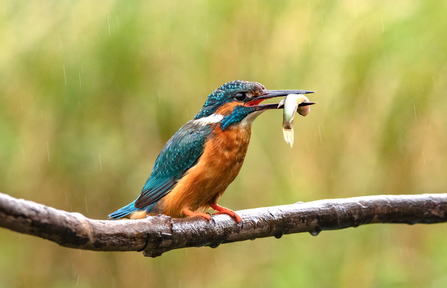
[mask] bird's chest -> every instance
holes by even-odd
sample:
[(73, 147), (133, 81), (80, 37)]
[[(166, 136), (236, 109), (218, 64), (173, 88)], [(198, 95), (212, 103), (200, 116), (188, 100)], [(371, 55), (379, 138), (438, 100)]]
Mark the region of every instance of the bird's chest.
[(222, 131), (219, 127), (215, 128), (209, 136), (205, 143), (203, 153), (199, 159), (197, 164), (190, 169), (188, 171), (175, 187), (165, 198), (163, 204), (164, 213), (171, 215), (182, 215), (180, 212), (187, 208), (195, 211), (208, 209), (211, 203), (215, 203), (220, 197), (231, 182), (235, 179), (241, 168), (247, 151), (251, 132), (250, 127), (239, 127), (235, 126)]
[(216, 128), (211, 135), (210, 140), (206, 143), (205, 152), (208, 152), (206, 162), (212, 167), (220, 174), (224, 171), (229, 172), (233, 170), (237, 170), (236, 173), (238, 173), (245, 158), (251, 134), (251, 129), (242, 128), (235, 126), (237, 127), (232, 127), (223, 131), (219, 128)]
[(202, 200), (209, 201), (209, 198), (219, 198), (231, 182), (235, 179), (241, 168), (247, 151), (251, 133), (251, 129), (241, 128), (236, 126), (223, 131), (219, 128), (215, 129), (208, 140), (205, 144), (204, 153), (199, 162), (203, 169), (200, 177), (202, 181)]

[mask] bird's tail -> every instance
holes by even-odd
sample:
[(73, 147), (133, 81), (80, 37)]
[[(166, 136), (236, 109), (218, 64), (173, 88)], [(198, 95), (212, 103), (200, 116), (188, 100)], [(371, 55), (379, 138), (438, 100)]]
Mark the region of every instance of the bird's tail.
[(115, 220), (122, 218), (140, 209), (135, 208), (135, 204), (136, 200), (126, 206), (108, 215), (109, 218)]

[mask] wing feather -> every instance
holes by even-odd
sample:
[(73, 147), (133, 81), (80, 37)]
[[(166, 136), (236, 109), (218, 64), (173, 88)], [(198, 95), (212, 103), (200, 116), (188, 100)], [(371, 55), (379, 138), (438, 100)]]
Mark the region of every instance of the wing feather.
[(212, 130), (211, 125), (205, 125), (195, 124), (194, 121), (190, 121), (174, 134), (174, 135), (166, 144), (162, 151), (156, 159), (151, 175), (147, 180), (139, 197), (135, 203), (135, 208), (142, 209), (158, 201), (169, 193), (175, 186), (179, 179), (192, 167), (197, 163), (203, 152), (205, 142)]

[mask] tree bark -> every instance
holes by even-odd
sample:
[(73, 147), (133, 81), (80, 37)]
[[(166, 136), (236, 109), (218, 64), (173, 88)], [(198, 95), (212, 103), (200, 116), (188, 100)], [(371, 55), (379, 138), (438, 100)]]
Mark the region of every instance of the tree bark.
[(279, 238), (284, 234), (307, 232), (316, 235), (324, 230), (333, 230), (375, 223), (386, 223), (429, 224), (447, 222), (447, 194), (395, 195), (368, 196), (343, 199), (322, 200), (312, 202), (237, 211), (243, 221), (238, 225), (229, 215), (215, 215), (210, 222), (200, 217), (190, 218), (173, 218), (163, 215), (155, 216), (140, 220), (95, 220), (87, 218), (81, 214), (67, 212), (29, 201), (15, 198), (0, 192), (0, 226), (18, 232), (36, 236), (53, 241), (62, 246), (79, 249), (99, 251), (142, 251), (145, 256), (154, 257), (173, 249), (205, 246), (216, 247), (221, 244), (272, 236)]

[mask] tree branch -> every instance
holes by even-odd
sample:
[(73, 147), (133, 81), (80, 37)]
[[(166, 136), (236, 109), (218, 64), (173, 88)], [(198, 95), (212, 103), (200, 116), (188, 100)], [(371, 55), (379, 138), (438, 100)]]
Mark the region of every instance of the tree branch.
[(73, 248), (98, 251), (143, 251), (144, 256), (155, 257), (173, 249), (204, 246), (216, 247), (223, 243), (227, 243), (272, 236), (279, 238), (284, 234), (307, 232), (316, 235), (323, 230), (334, 230), (374, 223), (388, 223), (427, 224), (447, 222), (447, 194), (399, 195), (386, 195), (359, 197), (344, 199), (322, 200), (312, 202), (237, 211), (242, 218), (241, 224), (236, 224), (234, 220), (227, 215), (215, 215), (210, 222), (200, 218), (177, 219), (162, 215), (139, 220), (92, 220), (78, 213), (70, 213), (0, 193), (0, 226), (18, 232), (36, 236), (53, 241), (62, 246)]

